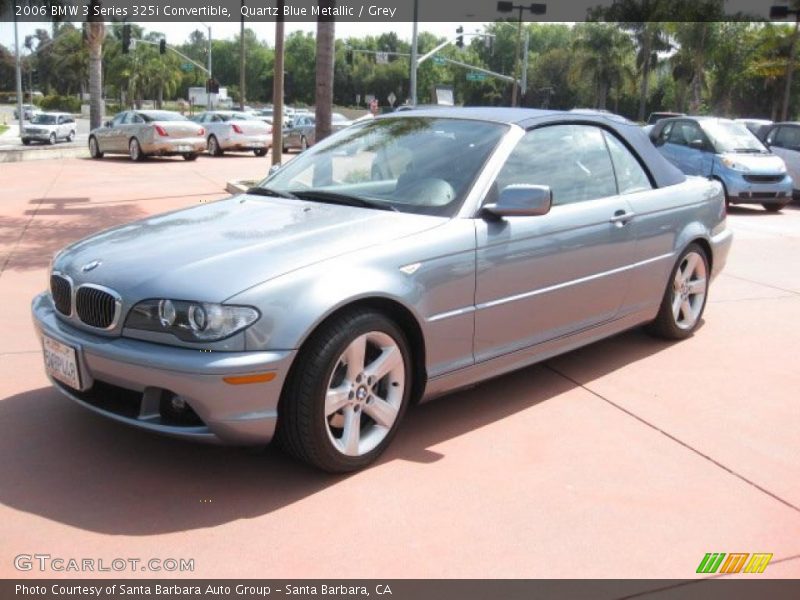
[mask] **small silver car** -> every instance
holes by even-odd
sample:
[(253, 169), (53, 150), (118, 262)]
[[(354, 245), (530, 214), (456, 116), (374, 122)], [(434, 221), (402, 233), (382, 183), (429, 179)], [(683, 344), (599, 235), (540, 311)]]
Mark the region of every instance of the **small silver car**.
[(33, 321), (42, 343), (46, 371), (57, 389), (80, 405), (118, 422), (185, 439), (257, 446), (275, 439), (293, 455), (329, 472), (351, 471), (371, 463), (390, 444), (408, 406), (549, 358), (639, 325), (669, 340), (689, 338), (701, 323), (711, 280), (723, 269), (731, 243), (721, 184), (710, 179), (685, 176), (660, 155), (639, 127), (611, 116), (524, 109), (441, 108), (385, 115), (344, 129), (288, 162), (248, 193), (124, 225), (75, 242), (53, 257), (49, 289), (32, 300)]
[(272, 125), (245, 113), (234, 111), (207, 111), (196, 116), (194, 120), (206, 129), (207, 149), (210, 156), (221, 156), (226, 151), (251, 151), (257, 156), (265, 156), (271, 146)]
[[(31, 120), (32, 116), (42, 111), (38, 107), (32, 104), (22, 104), (23, 116), (23, 120)], [(15, 107), (13, 113), (15, 119), (19, 120), (19, 109)]]
[[(316, 127), (315, 115), (312, 113), (296, 113), (288, 125), (284, 130), (284, 151), (295, 149), (303, 151), (315, 143)], [(336, 132), (351, 125), (353, 122), (339, 113), (332, 113), (331, 132)]]
[(102, 126), (91, 131), (88, 140), (89, 151), (92, 158), (101, 159), (106, 154), (128, 154), (133, 161), (140, 161), (149, 156), (172, 156), (179, 155), (188, 161), (195, 160), (200, 152), (205, 149), (205, 130), (182, 115), (176, 112), (160, 110), (133, 110), (120, 113)]
[(76, 131), (76, 125), (75, 120), (70, 114), (50, 112), (39, 112), (32, 115), (29, 124), (24, 126), (21, 139), (23, 144), (28, 145), (33, 141), (43, 142), (53, 145), (60, 140), (71, 142), (75, 139)]

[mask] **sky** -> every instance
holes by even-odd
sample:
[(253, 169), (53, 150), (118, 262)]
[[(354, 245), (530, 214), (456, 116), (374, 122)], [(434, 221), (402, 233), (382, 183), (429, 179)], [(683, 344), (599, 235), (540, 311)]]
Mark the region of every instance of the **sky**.
[[(367, 35), (379, 35), (385, 32), (396, 32), (400, 39), (410, 41), (412, 33), (412, 23), (373, 23), (343, 22), (336, 22), (336, 37), (343, 39), (350, 37), (363, 37)], [(206, 30), (200, 22), (173, 22), (165, 23), (151, 22), (140, 24), (148, 31), (155, 31), (165, 34), (168, 44), (177, 45), (185, 42), (192, 31), (196, 29)], [(419, 24), (419, 32), (427, 31), (441, 37), (448, 36), (453, 38), (456, 34), (455, 29), (460, 24), (452, 23), (433, 22)], [(239, 33), (240, 23), (211, 23), (213, 39), (231, 39)], [(255, 22), (247, 25), (251, 29), (255, 30), (259, 38), (268, 42), (270, 46), (274, 46), (274, 22)], [(14, 36), (13, 23), (0, 21), (0, 43), (13, 52)], [(51, 29), (50, 23), (19, 23), (20, 46), (22, 47), (25, 36), (33, 33), (37, 28)], [(285, 22), (285, 35), (295, 31), (316, 32), (316, 23)], [(482, 23), (466, 23), (464, 27), (466, 32), (482, 31)]]

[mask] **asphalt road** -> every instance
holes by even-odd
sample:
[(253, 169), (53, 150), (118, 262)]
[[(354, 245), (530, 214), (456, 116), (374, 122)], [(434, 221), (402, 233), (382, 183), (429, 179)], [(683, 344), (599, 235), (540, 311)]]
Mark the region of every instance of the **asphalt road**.
[[(70, 403), (48, 385), (29, 317), (30, 298), (46, 286), (48, 261), (59, 247), (99, 229), (158, 212), (219, 199), (227, 179), (256, 179), (267, 170), (267, 160), (250, 156), (202, 157), (193, 164), (171, 158), (136, 164), (123, 159), (20, 162), (0, 165), (0, 296), (4, 299), (0, 322), (0, 577), (41, 576), (38, 572), (17, 573), (12, 562), (17, 554), (38, 552), (66, 558), (189, 558), (195, 561), (194, 577), (578, 577), (689, 578), (707, 552), (766, 552), (775, 554), (763, 577), (800, 577), (800, 372), (795, 365), (800, 331), (800, 210), (791, 207), (776, 216), (755, 208), (734, 208), (728, 220), (736, 235), (728, 267), (712, 286), (704, 324), (692, 339), (679, 343), (658, 342), (637, 330), (410, 410), (394, 444), (374, 468), (346, 477), (323, 476), (276, 452), (200, 446), (164, 439), (108, 422)], [(152, 576), (151, 572), (133, 571), (124, 576)]]

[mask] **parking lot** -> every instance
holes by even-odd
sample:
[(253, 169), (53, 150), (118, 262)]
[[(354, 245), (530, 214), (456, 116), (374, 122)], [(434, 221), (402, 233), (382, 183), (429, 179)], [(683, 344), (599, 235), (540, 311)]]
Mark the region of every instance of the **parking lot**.
[[(749, 207), (733, 208), (728, 220), (736, 235), (728, 266), (712, 287), (703, 325), (693, 338), (676, 344), (656, 340), (636, 330), (410, 410), (396, 440), (374, 468), (349, 476), (326, 476), (289, 459), (274, 449), (259, 451), (193, 445), (149, 435), (94, 416), (63, 397), (48, 384), (29, 314), (30, 299), (47, 285), (47, 266), (56, 249), (100, 229), (156, 213), (222, 198), (227, 180), (260, 178), (270, 163), (251, 154), (185, 162), (179, 158), (133, 163), (125, 158), (45, 160), (0, 165), (0, 295), (6, 299), (0, 318), (0, 416), (6, 434), (0, 438), (0, 515), (5, 531), (0, 541), (0, 577), (43, 576), (14, 569), (14, 556), (44, 552), (58, 558), (194, 558), (194, 577), (411, 577), (690, 578), (707, 552), (763, 552), (775, 555), (762, 577), (800, 577), (800, 372), (795, 361), (800, 335), (800, 209), (796, 203), (778, 215)], [(125, 572), (123, 576), (153, 576), (151, 572)]]

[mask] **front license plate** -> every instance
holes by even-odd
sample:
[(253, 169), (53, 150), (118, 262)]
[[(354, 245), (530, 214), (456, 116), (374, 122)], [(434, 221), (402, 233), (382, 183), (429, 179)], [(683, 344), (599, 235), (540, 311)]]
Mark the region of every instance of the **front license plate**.
[(46, 372), (54, 378), (64, 383), (73, 389), (80, 390), (80, 376), (78, 367), (77, 354), (76, 349), (43, 335), (43, 347), (45, 366)]

